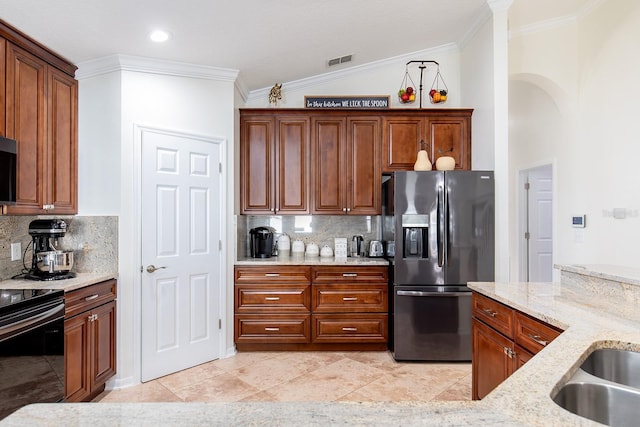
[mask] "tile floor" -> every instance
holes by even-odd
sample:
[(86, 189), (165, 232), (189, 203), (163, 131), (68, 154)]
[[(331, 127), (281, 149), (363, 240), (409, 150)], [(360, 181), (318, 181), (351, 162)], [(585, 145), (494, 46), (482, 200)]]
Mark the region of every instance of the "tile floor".
[(396, 401), (471, 400), (471, 363), (397, 363), (389, 352), (243, 352), (231, 357), (210, 362), (139, 385), (121, 390), (106, 391), (93, 400), (104, 402), (205, 402), (270, 401)]

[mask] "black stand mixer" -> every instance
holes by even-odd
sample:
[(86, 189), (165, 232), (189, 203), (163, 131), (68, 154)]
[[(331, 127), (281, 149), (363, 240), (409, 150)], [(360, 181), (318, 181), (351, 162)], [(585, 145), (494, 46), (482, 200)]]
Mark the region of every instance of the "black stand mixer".
[(29, 225), (28, 233), (32, 236), (32, 266), (25, 278), (33, 280), (55, 280), (72, 278), (76, 276), (71, 270), (73, 266), (73, 251), (65, 251), (57, 249), (58, 243), (58, 239), (66, 234), (67, 229), (67, 225), (65, 221), (58, 219), (49, 219), (47, 220), (34, 220)]

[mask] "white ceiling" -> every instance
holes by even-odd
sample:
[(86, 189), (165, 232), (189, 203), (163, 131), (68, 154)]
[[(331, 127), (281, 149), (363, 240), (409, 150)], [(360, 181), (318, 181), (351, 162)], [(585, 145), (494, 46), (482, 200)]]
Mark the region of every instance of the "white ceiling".
[[(0, 0), (0, 18), (77, 64), (82, 62), (115, 54), (125, 54), (240, 70), (241, 83), (249, 90), (271, 87), (274, 82), (288, 82), (321, 74), (341, 68), (363, 64), (461, 41), (489, 9), (484, 0), (214, 0)], [(575, 16), (601, 0), (515, 0), (510, 9), (510, 30), (555, 18)], [(169, 29), (173, 36), (166, 44), (156, 44), (149, 41), (146, 35), (155, 28)], [(353, 53), (353, 62), (329, 68), (327, 60)]]

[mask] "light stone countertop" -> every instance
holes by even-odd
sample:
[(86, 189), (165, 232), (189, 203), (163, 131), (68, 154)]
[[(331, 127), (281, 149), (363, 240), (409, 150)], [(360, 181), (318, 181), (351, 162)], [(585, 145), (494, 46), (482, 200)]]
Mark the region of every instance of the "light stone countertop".
[[(562, 284), (540, 283), (469, 283), (470, 288), (565, 330), (562, 334), (482, 400), (477, 402), (382, 402), (378, 403), (322, 402), (172, 403), (146, 403), (40, 404), (24, 407), (4, 420), (0, 424), (10, 426), (36, 425), (47, 426), (67, 425), (116, 426), (174, 425), (179, 426), (217, 425), (316, 426), (338, 425), (363, 426), (460, 426), (464, 425), (519, 426), (592, 426), (600, 425), (566, 411), (555, 404), (551, 397), (574, 372), (589, 352), (596, 348), (613, 347), (640, 350), (640, 311), (637, 304), (640, 286), (636, 286), (634, 272), (609, 266), (555, 266), (561, 270)], [(630, 283), (617, 281), (630, 272)]]
[(316, 256), (314, 257), (309, 257), (302, 255), (290, 255), (292, 256), (281, 257), (259, 258), (240, 258), (235, 263), (236, 266), (275, 266), (290, 265), (313, 266), (323, 265), (330, 266), (387, 266), (391, 264), (386, 258), (350, 257), (345, 258), (325, 257)]
[(94, 284), (107, 280), (117, 278), (117, 273), (77, 273), (75, 278), (61, 280), (41, 281), (36, 281), (25, 279), (12, 279), (0, 281), (0, 289), (59, 289), (67, 292)]

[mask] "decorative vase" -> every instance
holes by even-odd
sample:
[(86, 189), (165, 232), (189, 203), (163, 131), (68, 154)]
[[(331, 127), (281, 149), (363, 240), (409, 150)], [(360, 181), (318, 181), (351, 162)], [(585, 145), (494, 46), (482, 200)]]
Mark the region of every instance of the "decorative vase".
[(436, 169), (440, 171), (444, 171), (453, 170), (455, 169), (455, 160), (453, 157), (449, 156), (442, 156), (444, 157), (439, 157), (436, 161)]
[(432, 170), (432, 163), (431, 163), (426, 150), (420, 150), (417, 155), (417, 159), (414, 165), (414, 170), (417, 171), (428, 171)]

